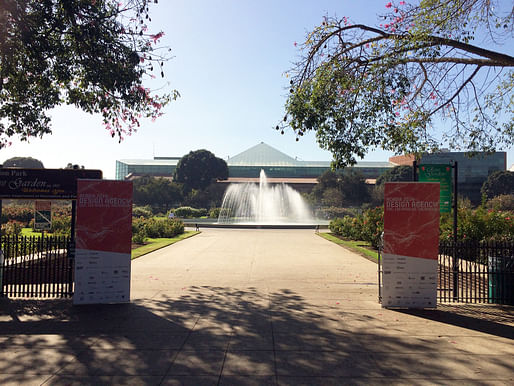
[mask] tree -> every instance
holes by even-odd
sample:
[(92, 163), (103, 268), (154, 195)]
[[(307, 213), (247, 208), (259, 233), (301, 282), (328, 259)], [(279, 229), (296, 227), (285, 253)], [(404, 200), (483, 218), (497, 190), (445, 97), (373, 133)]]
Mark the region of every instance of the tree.
[(388, 170), (379, 176), (376, 180), (376, 185), (382, 185), (386, 182), (404, 182), (413, 181), (413, 168), (410, 166), (404, 165), (400, 165), (392, 168)]
[(133, 181), (133, 200), (135, 204), (143, 206), (149, 205), (166, 213), (172, 206), (175, 206), (180, 203), (183, 197), (181, 186), (164, 178), (156, 178), (149, 176), (144, 176)]
[(49, 110), (61, 104), (73, 105), (89, 113), (98, 113), (102, 115), (105, 127), (112, 137), (118, 136), (119, 140), (135, 131), (144, 117), (156, 118), (162, 114), (162, 107), (179, 95), (176, 91), (160, 96), (153, 93), (142, 84), (156, 72), (164, 76), (162, 66), (168, 58), (166, 53), (155, 46), (164, 33), (150, 34), (148, 30), (150, 0), (22, 0), (3, 0), (0, 5), (0, 148), (9, 144), (9, 137), (17, 136), (22, 140), (51, 133)]
[(487, 179), (483, 184), (481, 190), (481, 194), (486, 196), (489, 199), (502, 195), (514, 195), (514, 172), (506, 171), (495, 171), (489, 175)]
[(386, 12), (379, 26), (355, 24), (348, 18), (325, 17), (322, 24), (309, 33), (305, 42), (301, 46), (301, 58), (287, 74), (290, 79), (290, 93), (285, 105), (286, 115), (276, 130), (292, 128), (299, 139), (306, 131), (315, 130), (320, 147), (333, 152), (335, 167), (355, 164), (357, 157), (363, 158), (369, 148), (380, 148), (398, 153), (420, 153), (437, 149), (442, 145), (470, 151), (491, 151), (514, 145), (514, 71), (514, 56), (480, 47), (473, 40), (486, 34), (489, 46), (499, 45), (512, 38), (514, 13), (508, 5), (504, 13), (498, 0), (421, 0), (418, 5), (409, 5), (403, 0), (394, 5), (390, 2), (386, 4)]
[(217, 180), (224, 180), (228, 178), (228, 168), (227, 164), (223, 159), (215, 157), (214, 154), (207, 150), (202, 149), (200, 150), (192, 151), (180, 159), (174, 172), (174, 181), (183, 183), (187, 189), (204, 189)]
[(2, 166), (5, 168), (9, 167), (13, 167), (33, 169), (43, 169), (44, 167), (43, 163), (39, 160), (31, 157), (14, 157), (9, 159), (8, 159), (4, 162)]
[(358, 206), (369, 201), (370, 198), (367, 185), (362, 174), (353, 170), (343, 173), (337, 173), (331, 170), (328, 170), (318, 177), (318, 183), (313, 189), (312, 194), (315, 200), (326, 206)]

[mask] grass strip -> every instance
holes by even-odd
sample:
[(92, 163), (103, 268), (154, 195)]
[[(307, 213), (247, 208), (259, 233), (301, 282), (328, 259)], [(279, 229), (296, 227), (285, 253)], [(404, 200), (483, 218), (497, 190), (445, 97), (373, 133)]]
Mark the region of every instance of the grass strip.
[(195, 235), (201, 232), (197, 231), (185, 231), (184, 233), (172, 238), (147, 238), (147, 244), (140, 247), (133, 249), (131, 255), (131, 260), (154, 251), (173, 244), (179, 241), (186, 239)]
[(362, 241), (348, 240), (344, 240), (336, 236), (331, 233), (319, 233), (319, 235), (329, 241), (333, 242), (365, 257), (374, 262), (378, 262), (378, 251), (368, 249), (371, 247), (370, 242)]

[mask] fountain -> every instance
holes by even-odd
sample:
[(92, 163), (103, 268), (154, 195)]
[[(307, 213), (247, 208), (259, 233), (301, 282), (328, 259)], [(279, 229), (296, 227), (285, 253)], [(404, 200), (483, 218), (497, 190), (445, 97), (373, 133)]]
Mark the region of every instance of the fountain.
[(224, 224), (252, 224), (275, 225), (311, 225), (315, 223), (310, 209), (305, 201), (298, 192), (286, 184), (272, 185), (268, 184), (265, 172), (261, 169), (259, 185), (254, 183), (236, 184), (231, 184), (227, 189), (224, 196), (220, 213), (217, 223)]

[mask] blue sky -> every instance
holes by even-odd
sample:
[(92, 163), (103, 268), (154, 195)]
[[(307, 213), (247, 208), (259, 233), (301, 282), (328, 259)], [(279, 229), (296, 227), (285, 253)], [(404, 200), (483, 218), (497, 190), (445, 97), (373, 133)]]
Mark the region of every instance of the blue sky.
[[(69, 162), (90, 168), (103, 170), (105, 178), (114, 178), (116, 159), (135, 158), (150, 159), (154, 156), (182, 156), (190, 151), (205, 148), (222, 158), (233, 156), (262, 141), (292, 156), (304, 160), (331, 160), (330, 153), (320, 149), (311, 133), (297, 142), (291, 132), (281, 135), (273, 129), (284, 114), (283, 106), (287, 92), (288, 81), (283, 75), (298, 55), (294, 42), (303, 42), (306, 33), (321, 22), (324, 15), (346, 16), (357, 22), (380, 24), (376, 15), (386, 11), (384, 0), (315, 0), (162, 0), (151, 8), (152, 21), (148, 29), (153, 32), (165, 31), (161, 44), (171, 47), (174, 58), (165, 65), (165, 78), (156, 80), (149, 84), (152, 88), (177, 89), (182, 97), (166, 107), (164, 116), (155, 121), (143, 121), (140, 130), (120, 143), (110, 137), (98, 117), (81, 112), (72, 107), (61, 107), (52, 112), (53, 122), (53, 134), (27, 143), (14, 142), (11, 147), (0, 150), (0, 162), (14, 156), (30, 156), (41, 160), (47, 168), (65, 167)], [(379, 151), (369, 153), (365, 160), (383, 161), (393, 154)], [(508, 168), (514, 161), (514, 149), (509, 149), (507, 163)]]

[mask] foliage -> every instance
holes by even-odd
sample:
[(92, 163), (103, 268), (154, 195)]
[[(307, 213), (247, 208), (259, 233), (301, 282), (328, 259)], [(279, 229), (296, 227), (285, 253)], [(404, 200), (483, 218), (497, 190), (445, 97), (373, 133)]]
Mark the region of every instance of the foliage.
[(514, 195), (514, 172), (506, 171), (495, 171), (489, 175), (487, 179), (482, 186), (481, 191), (482, 195), (484, 195), (488, 198), (492, 198), (501, 195)]
[(111, 136), (117, 136), (121, 142), (124, 135), (129, 135), (139, 127), (141, 118), (156, 118), (162, 114), (162, 109), (170, 100), (179, 97), (175, 90), (171, 95), (154, 95), (143, 84), (144, 80), (155, 77), (154, 72), (164, 76), (162, 67), (168, 59), (167, 50), (155, 46), (164, 32), (152, 33), (148, 31), (150, 0), (66, 0), (3, 0), (0, 6), (0, 147), (9, 144), (8, 138), (16, 135), (22, 140), (51, 133), (49, 110), (61, 104), (73, 105), (89, 113), (97, 113), (102, 115), (105, 127)]
[(339, 217), (349, 216), (352, 217), (356, 216), (357, 212), (355, 209), (348, 208), (334, 207), (327, 207), (325, 208), (320, 208), (315, 211), (315, 214), (317, 218), (324, 219), (331, 219)]
[(487, 202), (487, 206), (489, 209), (493, 209), (499, 211), (514, 211), (514, 194), (509, 194), (511, 195), (500, 195), (495, 197), (491, 199)]
[(133, 181), (133, 200), (135, 204), (143, 206), (149, 205), (157, 210), (161, 210), (167, 212), (171, 206), (172, 207), (180, 203), (183, 197), (182, 192), (182, 186), (164, 178), (157, 178), (149, 176), (144, 176)]
[(360, 206), (364, 203), (369, 201), (370, 197), (368, 187), (362, 174), (353, 170), (348, 171), (344, 173), (338, 173), (331, 170), (328, 170), (318, 177), (318, 184), (312, 189), (312, 195), (316, 203), (326, 207)]
[(181, 207), (177, 208), (174, 212), (175, 216), (181, 218), (196, 218), (200, 217), (205, 216), (208, 214), (207, 210), (203, 208), (198, 209), (190, 207), (186, 206), (188, 207)]
[[(476, 209), (462, 208), (458, 210), (458, 221), (457, 236), (458, 240), (493, 241), (514, 241), (514, 212), (510, 211), (488, 210), (482, 207)], [(446, 214), (441, 217), (440, 228), (440, 240), (453, 240), (453, 225), (451, 216)]]
[(413, 181), (413, 175), (412, 177), (413, 168), (410, 166), (404, 165), (400, 165), (392, 168), (386, 171), (382, 174), (376, 179), (376, 185), (382, 185), (386, 182), (406, 182)]
[(209, 211), (209, 218), (215, 218), (215, 219), (219, 218), (220, 212), (221, 212), (221, 208), (219, 207), (215, 207), (217, 208), (211, 208)]
[(2, 236), (3, 235), (20, 235), (24, 224), (21, 222), (14, 220), (9, 220), (6, 224), (2, 224), (1, 229)]
[[(483, 206), (477, 209), (473, 209), (469, 208), (459, 208), (458, 213), (458, 225), (457, 232), (458, 240), (491, 241), (514, 241), (514, 211), (487, 210)], [(329, 227), (332, 233), (353, 240), (362, 240), (370, 242), (375, 247), (379, 247), (381, 240), (381, 235), (383, 231), (383, 207), (378, 207), (364, 211), (364, 213), (355, 217), (345, 216), (341, 218), (337, 218), (331, 221)], [(440, 219), (440, 241), (449, 241), (453, 240), (453, 215), (446, 213), (442, 213)]]
[[(298, 139), (310, 130), (315, 131), (321, 147), (332, 152), (336, 168), (356, 163), (357, 158), (363, 158), (369, 148), (380, 148), (398, 153), (420, 153), (437, 149), (442, 145), (474, 151), (488, 151), (514, 145), (514, 70), (514, 56), (473, 45), (475, 36), (489, 33), (489, 47), (502, 45), (502, 40), (512, 39), (514, 12), (497, 0), (422, 0), (413, 6), (402, 0), (395, 5), (388, 2), (380, 26), (370, 26), (353, 22), (348, 18), (324, 17), (322, 24), (309, 33), (304, 43), (300, 45), (300, 59), (286, 75), (290, 80), (290, 93), (285, 105), (286, 115), (277, 128), (283, 133), (288, 126), (296, 133)], [(435, 125), (436, 119), (445, 121), (446, 125)]]
[(330, 222), (329, 227), (332, 233), (350, 239), (368, 241), (373, 247), (378, 248), (381, 242), (381, 237), (383, 230), (383, 208), (381, 207), (367, 209), (363, 214), (355, 217), (347, 216), (335, 219)]
[(145, 218), (141, 217), (142, 218), (133, 218), (132, 221), (132, 242), (138, 244), (144, 244), (148, 236), (146, 231), (145, 224)]
[(52, 225), (50, 231), (50, 232), (55, 234), (56, 235), (70, 235), (71, 233), (71, 216), (53, 215), (52, 216)]
[(30, 221), (34, 218), (34, 208), (27, 206), (21, 206), (15, 205), (17, 206), (6, 206), (2, 208), (2, 223), (10, 221), (16, 221), (20, 222), (26, 226), (28, 225)]
[(204, 189), (217, 180), (224, 180), (228, 178), (228, 168), (227, 164), (223, 159), (215, 157), (214, 154), (207, 150), (202, 149), (200, 150), (192, 151), (180, 159), (174, 172), (174, 181), (176, 181), (184, 184), (187, 189)]
[(139, 244), (143, 244), (147, 237), (154, 238), (170, 238), (175, 236), (184, 232), (184, 226), (183, 222), (179, 220), (161, 219), (152, 218), (148, 219), (142, 218), (132, 220), (132, 241)]
[(149, 218), (153, 216), (153, 212), (151, 207), (148, 205), (144, 206), (134, 206), (132, 209), (132, 217), (138, 218), (142, 217), (145, 218)]
[(183, 205), (195, 207), (200, 207), (209, 208), (214, 207), (221, 206), (226, 186), (222, 186), (226, 184), (212, 183), (204, 189), (199, 190), (197, 189), (192, 189), (186, 196), (183, 201)]
[(33, 157), (13, 157), (4, 161), (2, 167), (6, 168), (10, 167), (14, 167), (34, 169), (42, 169), (44, 168), (43, 164), (40, 160), (32, 158)]

